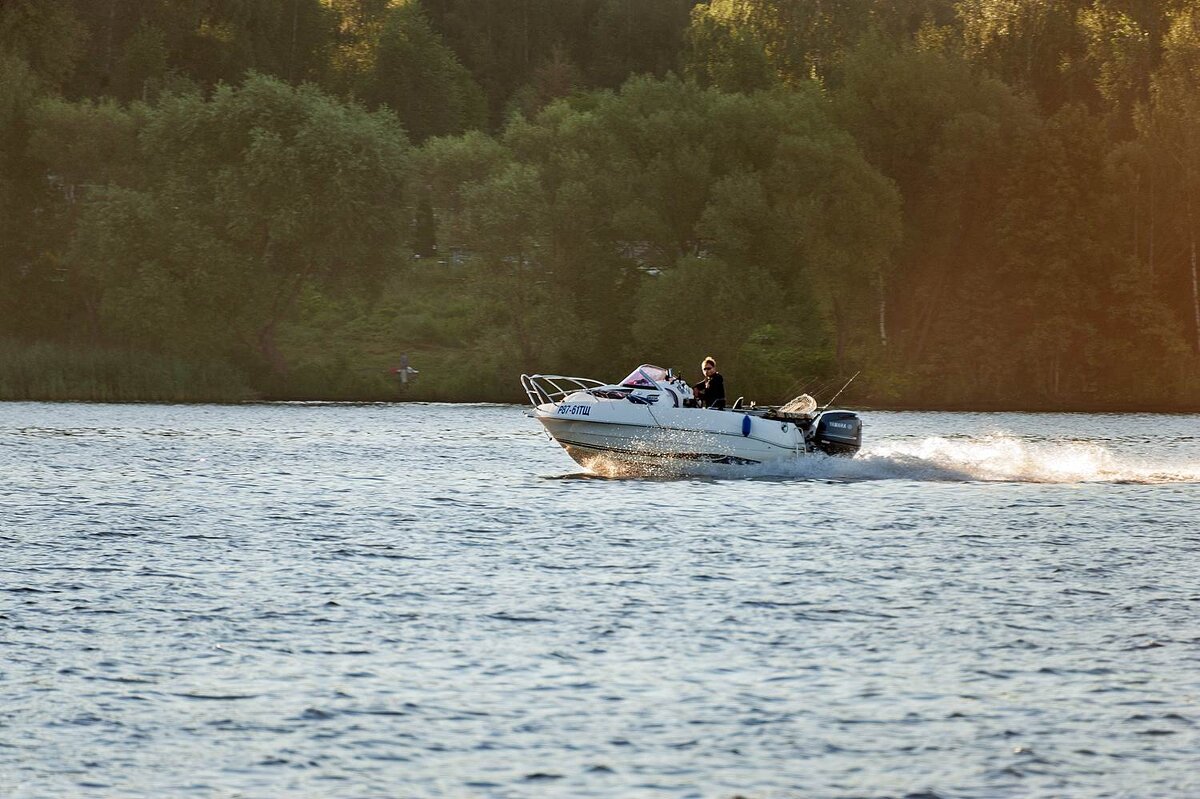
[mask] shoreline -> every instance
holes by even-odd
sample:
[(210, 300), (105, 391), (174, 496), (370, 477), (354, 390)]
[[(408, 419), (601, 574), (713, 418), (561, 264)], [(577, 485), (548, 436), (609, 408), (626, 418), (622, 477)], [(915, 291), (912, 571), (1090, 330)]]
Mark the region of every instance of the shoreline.
[[(1069, 414), (1110, 415), (1144, 414), (1159, 415), (1200, 415), (1200, 404), (1175, 406), (1160, 404), (1134, 406), (1109, 403), (1081, 403), (1077, 405), (1059, 405), (1044, 403), (1033, 403), (1021, 406), (998, 403), (972, 405), (964, 403), (860, 403), (849, 402), (837, 404), (849, 410), (868, 412)], [(49, 398), (0, 399), (0, 404), (58, 404), (228, 406), (293, 404), (298, 405), (491, 405), (524, 407), (528, 403), (515, 400), (478, 399), (368, 398), (314, 398), (265, 398), (230, 400), (196, 399), (169, 400), (151, 399), (75, 399)]]

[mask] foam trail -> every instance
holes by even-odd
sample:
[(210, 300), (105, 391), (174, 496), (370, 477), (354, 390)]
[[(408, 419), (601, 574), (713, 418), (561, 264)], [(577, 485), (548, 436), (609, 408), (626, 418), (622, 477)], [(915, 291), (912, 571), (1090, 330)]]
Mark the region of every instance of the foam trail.
[[(1096, 442), (1066, 441), (1031, 442), (1008, 434), (1001, 433), (974, 437), (953, 438), (936, 436), (917, 440), (884, 441), (865, 447), (853, 458), (812, 455), (777, 463), (746, 467), (687, 463), (684, 474), (723, 478), (790, 478), (840, 481), (905, 480), (931, 482), (1018, 482), (1054, 484), (1095, 483), (1127, 483), (1150, 484), (1200, 483), (1200, 463), (1163, 463), (1120, 457), (1104, 445)], [(668, 466), (650, 470), (629, 467), (600, 458), (588, 464), (590, 476), (613, 478), (642, 477), (672, 478), (682, 475)]]
[(950, 473), (959, 473), (968, 480), (1044, 483), (1187, 483), (1200, 482), (1200, 463), (1155, 463), (1119, 456), (1102, 443), (1083, 441), (1049, 441), (1031, 442), (1007, 434), (999, 433), (963, 439), (932, 437), (913, 442), (882, 442), (859, 453), (864, 461), (880, 460), (904, 468), (929, 466)]

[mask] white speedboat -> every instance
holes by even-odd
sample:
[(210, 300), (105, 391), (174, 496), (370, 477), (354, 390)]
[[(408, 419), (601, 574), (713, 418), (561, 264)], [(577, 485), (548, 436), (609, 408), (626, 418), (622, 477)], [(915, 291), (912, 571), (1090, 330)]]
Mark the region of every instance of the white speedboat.
[(670, 370), (647, 364), (640, 366), (617, 385), (586, 378), (551, 375), (521, 375), (521, 382), (534, 409), (529, 414), (541, 422), (552, 439), (561, 445), (574, 460), (588, 468), (606, 460), (621, 465), (660, 467), (685, 470), (692, 464), (726, 464), (747, 465), (776, 462), (809, 454), (853, 455), (861, 446), (861, 419), (850, 411), (821, 409), (807, 394), (779, 407), (744, 406), (740, 399), (727, 409), (696, 408), (690, 386)]

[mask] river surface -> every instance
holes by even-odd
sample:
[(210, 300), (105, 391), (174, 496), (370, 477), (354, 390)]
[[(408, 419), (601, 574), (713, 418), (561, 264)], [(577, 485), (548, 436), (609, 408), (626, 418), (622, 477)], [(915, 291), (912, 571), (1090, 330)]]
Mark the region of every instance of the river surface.
[(600, 478), (581, 471), (516, 405), (179, 405), (0, 404), (0, 795), (6, 799), (96, 797), (624, 797), (671, 798), (1200, 797), (1200, 416), (865, 413), (864, 451), (854, 460), (810, 459), (773, 473), (729, 469), (703, 478)]

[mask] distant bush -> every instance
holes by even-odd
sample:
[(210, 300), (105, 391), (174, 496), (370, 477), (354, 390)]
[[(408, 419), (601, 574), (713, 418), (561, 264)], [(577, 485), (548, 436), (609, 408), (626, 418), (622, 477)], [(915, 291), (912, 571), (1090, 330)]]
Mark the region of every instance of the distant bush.
[(348, 365), (346, 360), (340, 359), (299, 363), (283, 375), (264, 374), (260, 385), (264, 399), (293, 401), (302, 400), (377, 402), (398, 400), (404, 396), (399, 387), (399, 379), (388, 369)]

